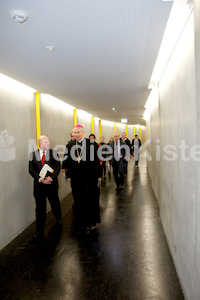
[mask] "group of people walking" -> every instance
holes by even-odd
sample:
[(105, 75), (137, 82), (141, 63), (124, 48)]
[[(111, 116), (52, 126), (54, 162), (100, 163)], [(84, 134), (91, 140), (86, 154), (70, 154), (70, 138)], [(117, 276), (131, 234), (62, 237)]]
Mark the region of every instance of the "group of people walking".
[(76, 125), (71, 134), (71, 139), (66, 146), (61, 167), (59, 155), (55, 150), (50, 149), (50, 144), (47, 136), (40, 136), (38, 140), (39, 149), (31, 153), (29, 159), (29, 173), (34, 179), (34, 186), (33, 193), (35, 198), (36, 208), (36, 232), (33, 238), (39, 241), (44, 241), (44, 234), (46, 215), (46, 199), (47, 197), (51, 206), (52, 212), (55, 217), (58, 227), (62, 224), (61, 208), (58, 193), (58, 175), (61, 169), (65, 175), (67, 180), (71, 183), (72, 193), (74, 200), (75, 224), (76, 232), (82, 234), (88, 234), (95, 228), (97, 224), (101, 222), (99, 205), (100, 185), (101, 180), (106, 178), (106, 164), (109, 163), (109, 172), (112, 165), (116, 185), (117, 193), (124, 189), (124, 177), (127, 177), (127, 173), (128, 161), (130, 157), (134, 156), (136, 165), (138, 165), (139, 157), (139, 150), (141, 143), (136, 134), (132, 144), (123, 132), (121, 139), (118, 133), (114, 133), (114, 139), (110, 138), (109, 142), (107, 145), (103, 136), (100, 143), (95, 142), (95, 135), (91, 134), (89, 138), (85, 138), (85, 131), (82, 125)]

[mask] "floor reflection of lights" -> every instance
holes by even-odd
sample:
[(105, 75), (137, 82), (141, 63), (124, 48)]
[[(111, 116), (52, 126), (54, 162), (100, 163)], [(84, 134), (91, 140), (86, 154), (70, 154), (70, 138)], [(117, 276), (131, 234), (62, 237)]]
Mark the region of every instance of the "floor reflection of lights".
[(62, 297), (61, 299), (65, 300), (72, 299), (70, 300), (77, 299), (77, 288), (80, 284), (81, 283), (82, 271), (80, 263), (80, 259), (77, 246), (76, 252), (73, 244), (72, 247), (67, 246), (67, 247), (63, 246), (60, 252), (57, 256), (56, 261), (56, 265), (54, 269), (57, 282), (58, 282), (59, 291), (56, 291), (56, 294), (60, 294)]
[(115, 193), (111, 193), (113, 194), (109, 194), (107, 199), (106, 202), (105, 211), (104, 211), (102, 216), (103, 222), (103, 223), (107, 224), (111, 223), (112, 225), (115, 216), (116, 208), (116, 204)]

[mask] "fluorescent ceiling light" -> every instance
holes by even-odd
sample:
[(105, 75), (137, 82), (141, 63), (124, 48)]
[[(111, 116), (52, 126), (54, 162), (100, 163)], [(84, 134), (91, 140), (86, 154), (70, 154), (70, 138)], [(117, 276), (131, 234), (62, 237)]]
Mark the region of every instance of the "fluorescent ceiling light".
[(158, 86), (160, 80), (166, 67), (175, 47), (178, 40), (187, 21), (192, 11), (192, 6), (190, 5), (191, 1), (189, 0), (187, 2), (187, 3), (180, 1), (174, 2), (172, 8), (168, 21), (163, 38), (157, 58), (153, 71), (148, 88), (151, 89), (157, 86)]
[(11, 89), (15, 92), (18, 92), (23, 94), (28, 93), (35, 93), (36, 91), (36, 90), (20, 82), (16, 81), (16, 80), (9, 77), (1, 73), (0, 74), (0, 81), (1, 85), (9, 89), (10, 91)]
[(44, 98), (48, 103), (49, 106), (51, 104), (53, 106), (62, 108), (63, 110), (67, 110), (72, 111), (76, 108), (63, 101), (49, 94), (47, 94), (41, 93), (41, 99)]
[(123, 118), (125, 119), (121, 119), (121, 123), (127, 123), (127, 119)]
[(93, 117), (91, 114), (83, 110), (77, 109), (77, 114), (83, 118), (89, 118)]

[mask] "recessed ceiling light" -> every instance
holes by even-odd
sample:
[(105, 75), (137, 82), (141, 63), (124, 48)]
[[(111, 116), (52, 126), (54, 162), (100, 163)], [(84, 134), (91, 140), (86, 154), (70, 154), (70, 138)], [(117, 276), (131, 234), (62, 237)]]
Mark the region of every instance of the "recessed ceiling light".
[(15, 12), (14, 10), (11, 14), (11, 18), (15, 21), (19, 23), (21, 23), (25, 22), (28, 18), (27, 14), (23, 11), (17, 10)]
[(49, 52), (53, 52), (55, 49), (55, 47), (53, 46), (47, 46), (45, 47)]
[(115, 111), (115, 108), (112, 108), (113, 111)]

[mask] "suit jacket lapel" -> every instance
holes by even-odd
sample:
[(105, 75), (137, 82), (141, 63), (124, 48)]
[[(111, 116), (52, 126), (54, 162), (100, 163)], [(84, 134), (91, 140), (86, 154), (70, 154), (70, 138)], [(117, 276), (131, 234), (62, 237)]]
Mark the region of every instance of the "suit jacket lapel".
[(40, 156), (40, 152), (38, 148), (35, 152), (35, 160), (37, 165), (39, 169), (42, 169), (42, 165)]

